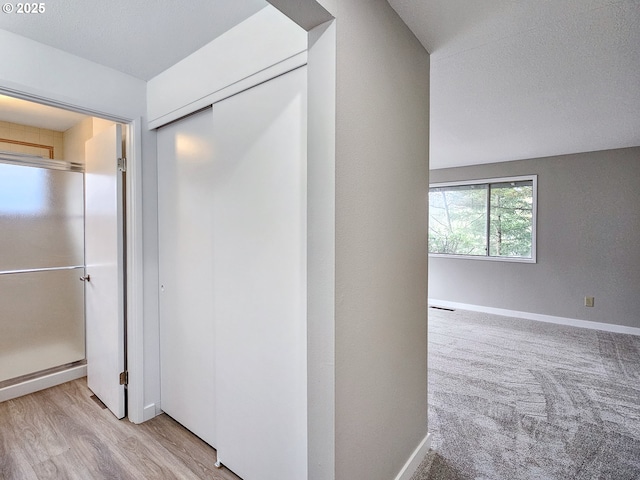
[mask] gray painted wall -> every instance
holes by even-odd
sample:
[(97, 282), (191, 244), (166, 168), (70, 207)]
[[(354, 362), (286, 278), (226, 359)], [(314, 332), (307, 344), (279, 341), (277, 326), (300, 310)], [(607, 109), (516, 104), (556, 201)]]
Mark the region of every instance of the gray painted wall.
[(335, 478), (335, 324), (335, 208), (336, 62), (336, 21), (332, 20), (309, 31), (308, 67), (307, 184), (307, 376), (308, 436), (308, 480), (329, 480)]
[[(446, 169), (431, 170), (431, 183), (530, 174), (538, 174), (537, 264), (429, 257), (429, 298), (527, 312), (636, 327), (640, 327), (640, 198), (640, 147), (635, 147), (502, 163)], [(589, 308), (584, 306), (584, 296), (595, 296), (595, 307)]]
[(388, 480), (394, 478), (427, 432), (427, 332), (426, 323), (427, 255), (426, 199), (428, 188), (429, 55), (386, 1), (350, 0), (337, 2), (336, 189), (335, 432), (335, 478), (339, 480)]

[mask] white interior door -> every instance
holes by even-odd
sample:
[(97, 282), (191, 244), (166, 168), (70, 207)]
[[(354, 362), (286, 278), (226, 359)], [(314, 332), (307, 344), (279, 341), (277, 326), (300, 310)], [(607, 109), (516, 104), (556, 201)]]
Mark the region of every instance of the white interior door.
[(213, 108), (213, 149), (215, 157), (212, 210), (215, 229), (211, 248), (213, 277), (213, 298), (216, 338), (216, 395), (218, 459), (245, 480), (297, 480), (307, 478), (307, 363), (306, 332), (306, 185), (306, 67), (302, 67), (215, 104)]
[(214, 345), (212, 246), (213, 228), (211, 210), (213, 175), (213, 155), (211, 141), (213, 126), (212, 113), (209, 109), (161, 128), (158, 132), (158, 180), (159, 236), (161, 395), (163, 410), (211, 445), (216, 446), (215, 430)]
[(123, 173), (118, 170), (118, 158), (122, 158), (122, 134), (120, 125), (113, 125), (86, 142), (85, 199), (85, 261), (87, 282), (85, 280), (87, 372), (88, 386), (105, 405), (119, 418), (125, 417), (125, 386), (120, 384), (119, 375), (125, 369), (124, 292), (124, 224)]

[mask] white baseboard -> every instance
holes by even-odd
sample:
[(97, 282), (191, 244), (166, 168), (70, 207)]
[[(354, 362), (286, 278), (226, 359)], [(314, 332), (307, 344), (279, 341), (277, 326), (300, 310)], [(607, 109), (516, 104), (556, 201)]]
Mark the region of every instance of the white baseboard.
[(157, 409), (156, 408), (156, 404), (150, 404), (146, 406), (145, 406), (143, 410), (143, 417), (142, 421), (145, 422), (153, 418), (158, 415)]
[(640, 328), (577, 319), (540, 314), (528, 312), (517, 311), (499, 308), (434, 299), (429, 298), (429, 305), (457, 309), (480, 312), (544, 322), (590, 329), (640, 336)]
[(86, 376), (86, 365), (80, 365), (58, 372), (49, 374), (38, 378), (32, 379), (0, 389), (0, 402), (9, 400), (26, 395), (58, 385)]
[(427, 453), (430, 447), (430, 439), (431, 435), (428, 433), (421, 442), (409, 458), (396, 477), (395, 480), (409, 480), (417, 470)]

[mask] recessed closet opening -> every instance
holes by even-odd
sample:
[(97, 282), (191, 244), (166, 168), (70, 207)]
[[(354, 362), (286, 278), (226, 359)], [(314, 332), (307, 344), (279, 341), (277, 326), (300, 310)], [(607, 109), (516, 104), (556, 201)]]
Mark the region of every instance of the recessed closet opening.
[(219, 461), (244, 479), (306, 479), (307, 457), (307, 426), (306, 227), (306, 65), (214, 104), (209, 108), (158, 129), (160, 324), (162, 410), (216, 448)]

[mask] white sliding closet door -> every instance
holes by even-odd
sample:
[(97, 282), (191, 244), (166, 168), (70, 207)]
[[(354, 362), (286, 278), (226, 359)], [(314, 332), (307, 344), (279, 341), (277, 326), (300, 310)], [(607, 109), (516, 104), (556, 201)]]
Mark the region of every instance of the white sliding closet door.
[(211, 215), (213, 179), (213, 157), (211, 142), (213, 127), (212, 112), (208, 109), (163, 127), (158, 132), (159, 236), (160, 315), (161, 393), (162, 409), (208, 443), (215, 446), (215, 392), (213, 294), (214, 289), (212, 239), (214, 228)]
[(213, 108), (213, 149), (215, 154), (212, 210), (215, 229), (211, 248), (213, 279), (213, 306), (216, 336), (216, 422), (219, 460), (245, 480), (298, 480), (307, 478), (306, 347), (306, 67), (302, 67), (215, 104)]

